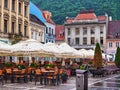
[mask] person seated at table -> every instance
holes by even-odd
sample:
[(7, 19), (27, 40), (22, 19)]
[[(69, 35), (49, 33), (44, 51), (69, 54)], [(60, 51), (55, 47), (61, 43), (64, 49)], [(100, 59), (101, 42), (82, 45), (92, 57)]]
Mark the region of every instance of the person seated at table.
[(25, 60), (23, 60), (23, 64), (21, 64), (25, 67), (27, 67), (28, 66)]
[(62, 83), (66, 83), (67, 81), (67, 76), (68, 78), (66, 69), (62, 68), (61, 71), (61, 75)]

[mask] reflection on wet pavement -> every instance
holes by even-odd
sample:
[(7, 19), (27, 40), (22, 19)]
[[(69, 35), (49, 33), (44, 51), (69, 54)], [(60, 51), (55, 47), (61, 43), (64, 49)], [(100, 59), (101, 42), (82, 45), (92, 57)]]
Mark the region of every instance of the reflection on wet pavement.
[(90, 87), (89, 90), (120, 90), (120, 76), (116, 77), (114, 77), (100, 81), (93, 84), (88, 87)]

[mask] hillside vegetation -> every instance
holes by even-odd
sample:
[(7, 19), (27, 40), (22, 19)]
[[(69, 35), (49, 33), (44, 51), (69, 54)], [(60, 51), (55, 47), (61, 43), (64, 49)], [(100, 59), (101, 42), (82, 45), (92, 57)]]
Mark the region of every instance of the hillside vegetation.
[(112, 16), (114, 20), (120, 20), (120, 0), (29, 0), (31, 1), (35, 4), (41, 9), (50, 11), (51, 13), (52, 11), (52, 18), (56, 24), (63, 24), (65, 20), (65, 17), (75, 17), (81, 9), (82, 10), (91, 10), (91, 9), (95, 11), (96, 15), (104, 15), (106, 13), (110, 16)]

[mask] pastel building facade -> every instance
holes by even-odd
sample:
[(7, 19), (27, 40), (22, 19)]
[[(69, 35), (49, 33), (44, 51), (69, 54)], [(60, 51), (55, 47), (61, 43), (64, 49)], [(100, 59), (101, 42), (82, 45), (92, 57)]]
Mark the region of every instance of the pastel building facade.
[(116, 52), (117, 47), (120, 47), (120, 20), (114, 20), (116, 21), (112, 20), (114, 21), (109, 21), (108, 24), (108, 30), (107, 34), (106, 47), (106, 53), (109, 54), (113, 55), (114, 56)]
[(29, 0), (0, 0), (0, 41), (6, 42), (7, 43), (11, 43), (14, 39), (16, 34), (17, 35), (19, 36), (20, 34), (22, 37), (22, 39), (26, 39), (29, 38), (29, 34), (28, 36), (29, 30)]
[(29, 35), (30, 39), (34, 39), (40, 42), (44, 43), (45, 41), (44, 40), (44, 36), (45, 34), (44, 33), (46, 29), (46, 25), (44, 23), (46, 22), (45, 18), (44, 18), (41, 10), (35, 5), (31, 2), (30, 3), (30, 24), (29, 28), (30, 26), (29, 31)]
[(65, 40), (68, 44), (77, 49), (83, 49), (81, 48), (88, 49), (94, 49), (97, 42), (100, 43), (101, 46), (104, 51), (106, 47), (106, 39), (107, 25), (108, 19), (107, 15), (100, 16), (96, 16), (94, 12), (95, 11), (90, 10), (86, 11), (82, 11), (75, 17), (67, 17), (65, 23)]
[(65, 42), (65, 29), (64, 25), (56, 25), (55, 30), (55, 37), (56, 35), (55, 40), (56, 45), (57, 44), (61, 44), (61, 43)]
[(54, 43), (55, 43), (55, 24), (51, 18), (52, 15), (51, 12), (47, 11), (42, 11), (43, 13), (43, 15), (46, 20), (45, 25), (46, 25), (45, 36), (45, 43), (49, 42)]

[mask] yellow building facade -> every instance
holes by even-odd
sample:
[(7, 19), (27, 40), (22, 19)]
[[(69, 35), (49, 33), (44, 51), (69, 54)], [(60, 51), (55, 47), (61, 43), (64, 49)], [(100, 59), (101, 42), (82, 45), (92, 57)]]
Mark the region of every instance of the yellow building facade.
[(0, 0), (0, 41), (5, 41), (3, 42), (10, 43), (15, 37), (15, 35), (19, 35), (17, 36), (21, 35), (22, 37), (22, 39), (30, 38), (28, 37), (29, 35), (29, 0)]

